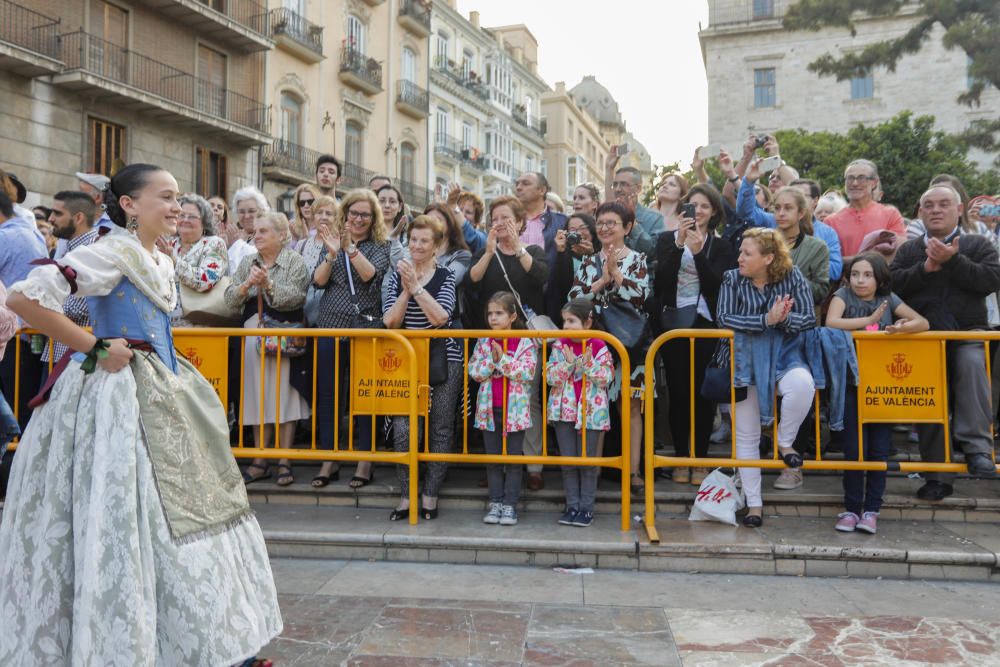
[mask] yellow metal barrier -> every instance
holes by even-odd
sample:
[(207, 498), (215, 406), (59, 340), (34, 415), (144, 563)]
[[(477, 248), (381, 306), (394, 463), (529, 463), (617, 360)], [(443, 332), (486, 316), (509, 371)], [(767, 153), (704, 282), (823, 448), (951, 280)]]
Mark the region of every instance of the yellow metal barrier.
[[(818, 391), (814, 399), (814, 418), (816, 433), (816, 458), (804, 460), (803, 470), (888, 470), (906, 472), (966, 472), (967, 465), (951, 462), (951, 448), (948, 424), (947, 387), (947, 371), (945, 359), (945, 346), (948, 341), (974, 341), (984, 343), (987, 379), (991, 378), (989, 340), (1000, 340), (1000, 332), (977, 331), (973, 332), (927, 332), (916, 334), (895, 334), (890, 336), (882, 332), (851, 332), (858, 350), (859, 380), (858, 403), (858, 461), (823, 460), (821, 453)], [(902, 354), (910, 341), (932, 342), (939, 346), (941, 362), (939, 371), (933, 375), (937, 395), (941, 397), (940, 415), (936, 418), (881, 419), (864, 417), (862, 387), (866, 386), (866, 377), (872, 373), (863, 357), (864, 341), (890, 341)], [(654, 387), (647, 381), (643, 400), (644, 406), (645, 529), (651, 541), (659, 542), (655, 521), (654, 481), (656, 467), (747, 467), (781, 469), (786, 467), (774, 445), (772, 459), (740, 459), (736, 458), (735, 391), (730, 393), (731, 446), (730, 457), (696, 458), (694, 449), (695, 370), (693, 361), (690, 365), (690, 421), (692, 430), (689, 441), (689, 456), (683, 457), (657, 455), (654, 450)], [(865, 461), (862, 440), (864, 423), (944, 423), (945, 463), (901, 461)], [(646, 369), (652, 369), (661, 347), (670, 340), (688, 339), (690, 359), (694, 360), (694, 344), (696, 339), (720, 339), (728, 341), (732, 360), (734, 333), (729, 330), (679, 329), (664, 333), (655, 339), (648, 349), (645, 361)], [(778, 419), (774, 420), (772, 438), (776, 444)], [(733, 367), (731, 363), (729, 376), (732, 382)]]
[[(630, 417), (628, 384), (631, 373), (627, 350), (615, 337), (600, 331), (506, 331), (441, 329), (435, 330), (194, 328), (173, 330), (179, 354), (185, 354), (184, 339), (191, 338), (245, 339), (258, 336), (304, 337), (313, 339), (311, 363), (312, 373), (311, 440), (307, 447), (282, 446), (280, 424), (274, 424), (274, 447), (263, 447), (265, 424), (261, 424), (260, 446), (244, 444), (244, 407), (243, 392), (246, 367), (246, 346), (239, 346), (239, 388), (227, 387), (229, 372), (210, 379), (221, 385), (223, 395), (240, 391), (240, 408), (236, 421), (238, 443), (231, 448), (235, 457), (315, 461), (369, 461), (407, 465), (409, 469), (409, 507), (418, 507), (419, 463), (434, 461), (449, 463), (571, 465), (617, 468), (621, 473), (621, 530), (630, 530)], [(418, 448), (417, 417), (426, 416), (420, 406), (421, 395), (425, 400), (430, 388), (426, 385), (427, 345), (419, 346), (423, 357), (417, 352), (416, 343), (441, 338), (454, 338), (462, 343), (464, 363), (463, 403), (455, 408), (462, 412), (476, 399), (469, 394), (468, 364), (473, 346), (479, 338), (519, 339), (530, 338), (541, 341), (541, 352), (538, 362), (542, 424), (547, 425), (548, 384), (544, 379), (550, 341), (556, 339), (600, 339), (617, 353), (623, 386), (622, 391), (621, 452), (620, 456), (587, 456), (585, 429), (582, 435), (584, 443), (580, 457), (550, 456), (547, 428), (542, 428), (541, 455), (507, 455), (505, 438), (501, 455), (469, 453), (468, 419), (462, 419), (461, 452), (433, 453), (429, 451), (428, 419), (424, 420), (424, 448)], [(352, 347), (359, 341), (394, 341), (404, 348), (406, 375), (409, 385), (419, 390), (410, 392), (405, 416), (410, 417), (409, 452), (375, 451), (375, 422), (383, 416), (372, 414), (372, 451), (356, 450), (354, 446), (354, 418), (369, 416), (352, 411), (353, 401), (349, 403), (347, 448), (341, 447), (340, 426), (340, 346), (335, 342), (341, 338), (348, 338)], [(333, 449), (322, 449), (317, 446), (317, 383), (320, 372), (318, 342), (323, 339), (334, 339), (333, 380)], [(265, 370), (267, 358), (262, 354), (260, 360), (259, 412), (263, 419), (265, 412)], [(273, 357), (279, 379), (282, 365), (291, 362), (279, 352)], [(371, 378), (379, 374), (374, 353), (369, 360)], [(275, 416), (280, 415), (281, 392), (275, 388)], [(15, 380), (15, 415), (20, 382), (18, 362)], [(416, 524), (418, 512), (409, 512), (410, 523)]]

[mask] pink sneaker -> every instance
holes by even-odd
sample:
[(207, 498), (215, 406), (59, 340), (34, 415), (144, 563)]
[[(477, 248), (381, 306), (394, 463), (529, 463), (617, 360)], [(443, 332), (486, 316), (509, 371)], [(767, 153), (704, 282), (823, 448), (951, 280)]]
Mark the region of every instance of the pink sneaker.
[(862, 518), (858, 521), (856, 526), (857, 530), (871, 534), (875, 534), (877, 531), (877, 521), (878, 513), (874, 512), (864, 512)]
[(859, 523), (859, 519), (858, 515), (852, 512), (845, 512), (838, 515), (839, 519), (835, 526), (835, 530), (842, 532), (854, 532)]

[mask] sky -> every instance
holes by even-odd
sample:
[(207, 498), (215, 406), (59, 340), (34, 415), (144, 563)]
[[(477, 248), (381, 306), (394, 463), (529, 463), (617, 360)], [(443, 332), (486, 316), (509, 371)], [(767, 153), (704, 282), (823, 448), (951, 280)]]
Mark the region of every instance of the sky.
[[(708, 2), (701, 0), (458, 0), (458, 9), (466, 18), (471, 10), (479, 11), (483, 27), (524, 23), (538, 40), (539, 73), (551, 89), (560, 80), (572, 89), (586, 75), (594, 75), (611, 93), (616, 100), (628, 128), (650, 153), (654, 165), (677, 161), (688, 166), (696, 148), (707, 142), (707, 85), (698, 37), (699, 25), (708, 23)], [(668, 72), (669, 90), (665, 91), (668, 81), (657, 82), (660, 72)]]

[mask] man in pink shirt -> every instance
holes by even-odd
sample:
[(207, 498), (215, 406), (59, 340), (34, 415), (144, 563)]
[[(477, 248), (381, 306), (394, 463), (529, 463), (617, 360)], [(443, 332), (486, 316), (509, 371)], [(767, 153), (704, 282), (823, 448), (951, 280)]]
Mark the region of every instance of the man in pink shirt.
[(896, 208), (878, 203), (875, 198), (875, 193), (879, 187), (879, 179), (876, 165), (869, 160), (859, 159), (851, 162), (845, 171), (845, 185), (849, 206), (839, 212), (828, 217), (825, 222), (837, 232), (840, 242), (844, 262), (858, 253), (866, 236), (874, 232), (883, 231), (890, 232), (899, 237), (897, 242), (877, 244), (874, 249), (891, 246), (893, 251), (898, 244), (905, 240), (905, 222)]

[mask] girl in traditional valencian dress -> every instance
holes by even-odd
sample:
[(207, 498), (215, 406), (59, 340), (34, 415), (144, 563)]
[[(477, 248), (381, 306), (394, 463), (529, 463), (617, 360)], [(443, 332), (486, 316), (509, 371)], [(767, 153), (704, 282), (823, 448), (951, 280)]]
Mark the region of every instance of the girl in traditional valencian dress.
[[(34, 327), (78, 352), (64, 357), (47, 384), (48, 400), (36, 408), (15, 455), (0, 532), (0, 657), (1, 665), (212, 665), (255, 665), (254, 654), (283, 629), (262, 532), (250, 509), (241, 476), (229, 450), (226, 415), (212, 388), (189, 363), (175, 355), (169, 321), (176, 299), (172, 262), (155, 248), (157, 237), (174, 234), (180, 209), (176, 179), (158, 167), (138, 164), (125, 167), (113, 178), (105, 197), (108, 214), (118, 226), (95, 244), (75, 250), (10, 287), (9, 307)], [(62, 315), (62, 303), (71, 294), (87, 297), (94, 334), (79, 328)]]

